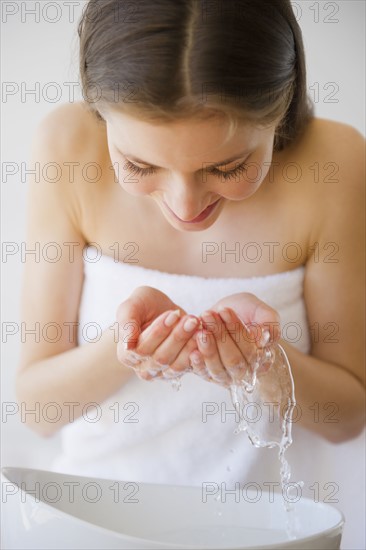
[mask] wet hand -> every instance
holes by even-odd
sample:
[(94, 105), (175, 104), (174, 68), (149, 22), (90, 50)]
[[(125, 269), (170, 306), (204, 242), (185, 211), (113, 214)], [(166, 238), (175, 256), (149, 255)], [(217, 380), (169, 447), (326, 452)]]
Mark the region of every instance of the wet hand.
[[(166, 379), (179, 377), (185, 372), (192, 370), (189, 359), (189, 355), (196, 347), (196, 342), (192, 338), (200, 322), (196, 316), (187, 315), (183, 308), (178, 307), (170, 298), (160, 291), (151, 287), (138, 287), (127, 300), (120, 305), (117, 312), (117, 319), (119, 323), (121, 336), (117, 348), (117, 354), (120, 362), (134, 369), (136, 374), (142, 379), (149, 380), (161, 378)], [(126, 336), (126, 331), (130, 332)]]
[(201, 315), (202, 327), (196, 334), (197, 349), (190, 356), (193, 372), (207, 380), (228, 387), (233, 384), (238, 384), (245, 378), (250, 379), (254, 367), (259, 375), (268, 370), (272, 363), (272, 355), (270, 345), (278, 341), (280, 336), (280, 325), (278, 313), (272, 308), (250, 293), (239, 293), (220, 300), (212, 309), (205, 312)]

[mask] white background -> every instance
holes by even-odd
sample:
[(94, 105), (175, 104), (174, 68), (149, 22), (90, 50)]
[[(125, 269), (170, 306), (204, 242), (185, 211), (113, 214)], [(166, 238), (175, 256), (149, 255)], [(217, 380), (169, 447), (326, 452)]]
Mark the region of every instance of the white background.
[[(28, 1), (2, 1), (2, 104), (2, 161), (20, 167), (22, 162), (28, 163), (30, 144), (36, 127), (44, 116), (60, 104), (81, 99), (80, 86), (71, 83), (78, 83), (78, 50), (77, 23), (85, 1), (67, 2), (37, 2)], [(292, 3), (302, 30), (306, 54), (309, 93), (315, 102), (317, 116), (347, 123), (353, 126), (365, 135), (365, 4), (363, 0), (344, 0), (336, 2), (316, 2), (300, 0)], [(10, 257), (2, 257), (2, 368), (1, 375), (3, 408), (5, 403), (15, 403), (14, 378), (21, 342), (19, 334), (5, 336), (5, 332), (11, 325), (18, 326), (20, 289), (23, 264), (18, 253)], [(2, 417), (2, 437), (1, 460), (3, 466), (23, 466), (47, 469), (50, 460), (59, 450), (59, 436), (49, 439), (42, 439), (34, 434), (20, 422), (19, 415)], [(1, 188), (2, 198), (2, 243), (12, 242), (19, 246), (25, 239), (25, 211), (26, 183), (19, 173), (6, 177), (3, 171)], [(350, 490), (349, 502), (344, 504), (347, 521), (342, 548), (366, 548), (363, 530), (365, 507), (361, 489), (355, 497), (354, 485)], [(345, 459), (344, 467), (352, 470), (356, 465), (352, 461), (357, 455), (357, 474), (355, 478), (350, 477), (350, 483), (364, 488), (364, 439), (362, 435), (358, 440), (335, 447), (334, 452)], [(26, 92), (37, 89), (36, 94)]]

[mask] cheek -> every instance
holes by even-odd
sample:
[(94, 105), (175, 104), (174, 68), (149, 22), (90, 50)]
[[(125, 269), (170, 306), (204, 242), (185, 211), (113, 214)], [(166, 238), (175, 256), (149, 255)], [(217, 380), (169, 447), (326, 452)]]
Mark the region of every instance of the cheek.
[(227, 199), (235, 201), (239, 201), (247, 198), (253, 194), (257, 190), (258, 186), (246, 180), (242, 179), (240, 181), (228, 184), (226, 184), (226, 187), (221, 189), (220, 195)]
[(256, 192), (265, 178), (270, 168), (271, 160), (265, 158), (259, 162), (255, 161), (247, 162), (248, 168), (244, 175), (221, 185), (223, 186), (220, 194), (226, 198), (233, 200), (242, 200), (248, 198)]

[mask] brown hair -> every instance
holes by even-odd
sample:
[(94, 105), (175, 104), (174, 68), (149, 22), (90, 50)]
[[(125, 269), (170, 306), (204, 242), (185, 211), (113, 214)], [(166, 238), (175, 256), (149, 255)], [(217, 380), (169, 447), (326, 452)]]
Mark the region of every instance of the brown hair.
[[(243, 120), (261, 126), (277, 122), (274, 150), (282, 150), (300, 135), (314, 115), (314, 107), (307, 94), (305, 57), (301, 31), (295, 17), (289, 0), (216, 0), (212, 2), (201, 0), (89, 0), (78, 25), (80, 44), (80, 73), (83, 96), (89, 107), (101, 120), (103, 108), (113, 108), (149, 121), (168, 122), (183, 118), (227, 115), (232, 128)], [(96, 90), (94, 97), (90, 97), (89, 90)]]

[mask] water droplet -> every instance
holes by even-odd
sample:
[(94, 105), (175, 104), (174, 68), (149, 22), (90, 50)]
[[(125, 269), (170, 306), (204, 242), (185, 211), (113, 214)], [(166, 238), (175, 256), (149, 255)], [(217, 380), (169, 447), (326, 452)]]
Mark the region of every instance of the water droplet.
[(181, 382), (180, 378), (174, 378), (170, 380), (171, 386), (175, 391), (179, 391), (179, 390), (181, 386)]

